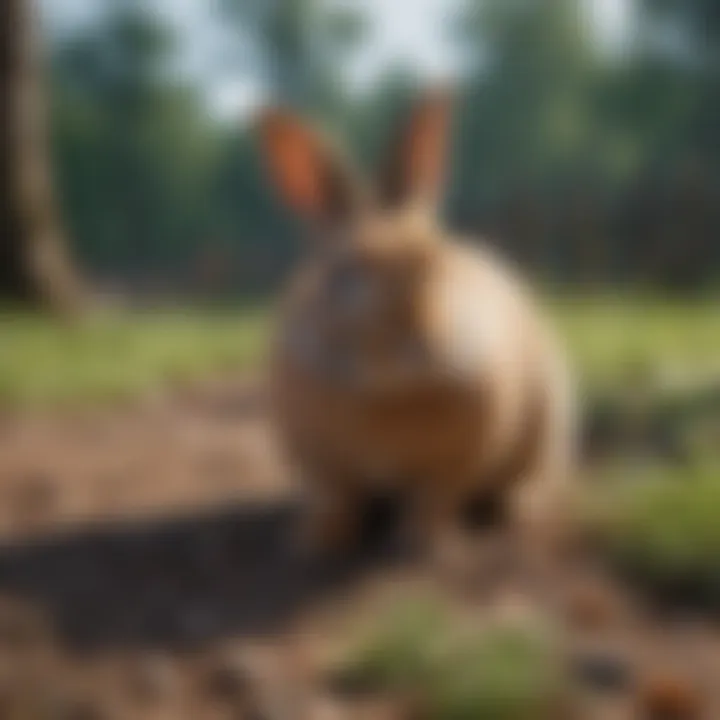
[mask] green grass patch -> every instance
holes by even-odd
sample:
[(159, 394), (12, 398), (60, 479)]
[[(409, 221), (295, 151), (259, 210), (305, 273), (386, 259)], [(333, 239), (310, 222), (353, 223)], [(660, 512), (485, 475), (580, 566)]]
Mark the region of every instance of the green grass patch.
[(12, 314), (0, 314), (0, 404), (18, 406), (116, 399), (140, 394), (169, 382), (192, 380), (217, 371), (244, 368), (257, 363), (264, 347), (267, 323), (263, 312), (255, 310), (224, 312), (178, 310), (95, 315), (75, 326), (62, 325), (40, 316)]
[[(0, 404), (50, 404), (66, 401), (102, 400), (141, 393), (169, 380), (199, 377), (230, 367), (248, 367), (258, 363), (263, 354), (268, 326), (267, 312), (253, 309), (206, 310), (192, 309), (109, 314), (94, 316), (78, 327), (69, 327), (38, 316), (0, 312)], [(636, 384), (638, 379), (646, 379), (669, 368), (693, 377), (720, 372), (720, 311), (712, 300), (689, 302), (644, 299), (637, 296), (597, 296), (555, 300), (549, 303), (586, 387), (598, 394)]]
[(631, 469), (619, 464), (589, 496), (586, 508), (588, 524), (592, 533), (615, 566), (636, 582), (684, 601), (709, 603), (720, 609), (720, 459), (716, 456), (710, 459), (699, 459), (691, 466), (681, 469), (664, 466)]
[(565, 693), (565, 684), (544, 628), (523, 624), (499, 623), (479, 628), (469, 628), (453, 619), (451, 612), (439, 604), (415, 599), (399, 605), (378, 620), (351, 652), (342, 667), (345, 681), (368, 690), (384, 693), (410, 693), (419, 698), (428, 720), (474, 720), (478, 718), (492, 718), (496, 720), (537, 720), (553, 718)]
[(699, 377), (720, 377), (720, 301), (716, 298), (688, 301), (621, 295), (597, 296), (562, 298), (552, 301), (550, 305), (558, 321), (560, 331), (586, 384), (598, 392), (652, 380), (659, 375), (676, 374), (690, 380)]

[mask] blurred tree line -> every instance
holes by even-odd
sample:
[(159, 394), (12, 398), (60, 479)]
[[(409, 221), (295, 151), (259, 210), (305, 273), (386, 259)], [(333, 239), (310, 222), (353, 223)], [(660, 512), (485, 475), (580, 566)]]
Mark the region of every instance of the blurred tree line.
[[(570, 282), (652, 282), (679, 289), (694, 289), (716, 280), (720, 269), (720, 5), (714, 0), (636, 0), (624, 52), (604, 52), (585, 14), (585, 0), (455, 0), (457, 9), (447, 29), (466, 62), (454, 168), (447, 199), (447, 214), (453, 226), (493, 236), (517, 258), (555, 279)], [(74, 251), (87, 275), (160, 290), (162, 281), (186, 291), (260, 293), (273, 287), (298, 252), (290, 221), (263, 184), (249, 128), (221, 123), (210, 117), (200, 90), (171, 71), (183, 45), (146, 2), (115, 2), (99, 21), (50, 48), (52, 135), (57, 182)], [(236, 41), (238, 72), (254, 73), (270, 96), (317, 116), (352, 142), (360, 159), (376, 159), (390, 119), (411, 95), (418, 81), (411, 68), (390, 66), (373, 88), (363, 93), (350, 93), (345, 73), (355, 51), (372, 40), (365, 19), (353, 5), (334, 6), (315, 0), (220, 0), (222, 19)]]

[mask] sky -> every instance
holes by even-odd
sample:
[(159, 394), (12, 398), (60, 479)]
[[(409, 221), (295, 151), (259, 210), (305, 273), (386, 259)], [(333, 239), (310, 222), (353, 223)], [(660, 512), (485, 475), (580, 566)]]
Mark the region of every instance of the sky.
[[(360, 88), (373, 80), (381, 69), (391, 62), (403, 62), (413, 67), (423, 77), (434, 79), (452, 75), (457, 69), (458, 59), (444, 36), (449, 15), (457, 0), (334, 0), (365, 10), (370, 23), (372, 41), (354, 63), (351, 74), (352, 82)], [(203, 82), (212, 111), (219, 117), (238, 117), (251, 111), (262, 99), (262, 90), (238, 69), (237, 74), (219, 71), (218, 52), (222, 50), (221, 39), (213, 27), (212, 0), (137, 0), (151, 4), (175, 25), (187, 42), (182, 70)], [(40, 0), (40, 4), (51, 26), (63, 32), (77, 28), (107, 7), (107, 0)], [(590, 5), (594, 24), (602, 41), (611, 48), (622, 39), (623, 31), (628, 25), (629, 0), (586, 0)]]

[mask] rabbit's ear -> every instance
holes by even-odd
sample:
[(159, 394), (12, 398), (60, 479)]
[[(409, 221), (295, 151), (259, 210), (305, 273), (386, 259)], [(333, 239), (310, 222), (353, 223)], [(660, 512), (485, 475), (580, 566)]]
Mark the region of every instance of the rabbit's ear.
[(380, 175), (378, 192), (381, 203), (386, 206), (397, 206), (408, 202), (428, 205), (433, 209), (440, 199), (444, 182), (447, 157), (449, 153), (450, 127), (452, 117), (453, 93), (447, 88), (440, 88), (429, 92), (416, 104), (408, 119), (400, 125), (389, 149), (386, 161)]
[(339, 221), (346, 217), (360, 201), (360, 186), (350, 167), (335, 148), (331, 147), (327, 140), (290, 112), (278, 108), (263, 112), (258, 121), (258, 127), (262, 152), (266, 159), (271, 179), (279, 190), (284, 200), (292, 209), (311, 221), (323, 223)]

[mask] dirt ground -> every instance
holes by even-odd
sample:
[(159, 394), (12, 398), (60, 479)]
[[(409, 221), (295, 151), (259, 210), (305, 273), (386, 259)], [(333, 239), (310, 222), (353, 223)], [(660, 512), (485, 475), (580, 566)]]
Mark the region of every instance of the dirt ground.
[[(395, 592), (418, 586), (440, 587), (461, 608), (479, 616), (497, 609), (558, 610), (568, 632), (571, 662), (584, 702), (572, 717), (593, 719), (720, 717), (720, 632), (710, 619), (656, 612), (600, 571), (588, 557), (576, 559), (554, 581), (539, 588), (500, 560), (492, 573), (485, 564), (461, 584), (427, 576), (415, 562), (382, 545), (335, 567), (309, 568), (295, 558), (289, 532), (297, 511), (290, 470), (282, 464), (273, 443), (259, 383), (251, 380), (224, 380), (115, 407), (0, 415), (0, 720), (136, 718), (308, 720), (405, 717), (397, 706), (352, 707), (327, 697), (318, 671), (359, 618)], [(647, 714), (639, 704), (643, 683), (671, 684), (676, 681), (675, 695), (697, 697), (700, 709), (681, 701), (684, 714)], [(492, 547), (501, 560), (503, 539)]]

